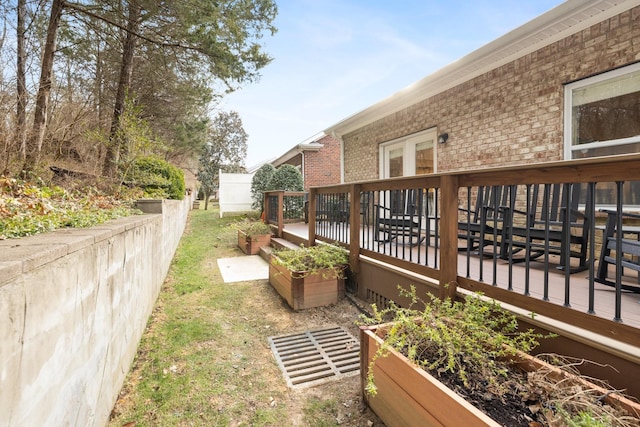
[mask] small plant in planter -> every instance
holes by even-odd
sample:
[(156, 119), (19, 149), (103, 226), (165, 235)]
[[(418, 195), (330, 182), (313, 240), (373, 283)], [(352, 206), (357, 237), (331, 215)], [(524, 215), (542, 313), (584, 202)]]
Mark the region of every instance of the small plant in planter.
[[(601, 404), (602, 396), (611, 394), (605, 389), (528, 355), (544, 336), (531, 330), (520, 330), (515, 316), (503, 309), (494, 301), (488, 301), (480, 295), (470, 295), (463, 301), (440, 300), (430, 294), (426, 301), (419, 300), (413, 287), (409, 291), (401, 289), (401, 295), (410, 299), (410, 308), (402, 308), (391, 302), (388, 308), (380, 309), (373, 305), (373, 316), (360, 319), (366, 326), (361, 327), (362, 386), (364, 401), (390, 426), (396, 425), (571, 426), (639, 426), (640, 406), (629, 400), (618, 396), (606, 405)], [(630, 417), (611, 414), (614, 406), (623, 408)], [(546, 388), (534, 378), (553, 378)]]
[(255, 255), (259, 253), (261, 247), (265, 246), (269, 246), (272, 232), (271, 227), (261, 221), (246, 221), (237, 225), (238, 233), (238, 245), (246, 255)]
[(345, 271), (348, 264), (348, 255), (347, 251), (335, 245), (322, 244), (314, 246), (280, 250), (272, 254), (269, 269), (269, 276), (270, 282), (276, 291), (285, 299), (292, 309), (297, 310), (327, 305), (335, 303), (344, 296), (345, 289), (344, 285)]

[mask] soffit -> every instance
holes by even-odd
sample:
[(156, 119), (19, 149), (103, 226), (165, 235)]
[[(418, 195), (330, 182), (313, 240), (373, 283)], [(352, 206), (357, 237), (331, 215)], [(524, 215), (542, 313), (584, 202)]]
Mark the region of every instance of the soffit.
[(640, 0), (569, 0), (553, 9), (428, 76), (407, 87), (393, 95), (335, 124), (323, 132), (339, 137), (435, 95), (542, 48), (639, 5)]
[(297, 155), (302, 153), (306, 151), (317, 151), (321, 149), (324, 145), (317, 142), (325, 136), (326, 136), (324, 132), (321, 132), (313, 136), (298, 144), (279, 157), (275, 159), (270, 162), (274, 167), (277, 167), (291, 159)]

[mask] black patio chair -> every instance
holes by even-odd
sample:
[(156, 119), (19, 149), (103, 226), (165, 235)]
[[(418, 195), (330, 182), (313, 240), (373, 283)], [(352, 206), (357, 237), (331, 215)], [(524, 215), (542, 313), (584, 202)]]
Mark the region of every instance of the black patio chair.
[(422, 189), (408, 189), (404, 190), (391, 190), (387, 192), (381, 192), (379, 198), (378, 203), (374, 205), (376, 234), (375, 232), (374, 240), (378, 242), (388, 242), (395, 240), (401, 239), (403, 244), (407, 243), (411, 246), (416, 246), (425, 240), (426, 236), (423, 232), (422, 228), (423, 220), (423, 206), (424, 198)]
[[(458, 251), (476, 251), (487, 256), (495, 254), (499, 256), (505, 251), (502, 247), (504, 240), (504, 209), (508, 203), (510, 191), (515, 197), (515, 186), (479, 186), (477, 190), (474, 208), (470, 209), (458, 207), (459, 216), (461, 213), (463, 219), (458, 219), (458, 238), (467, 243), (458, 247)], [(492, 253), (485, 252), (485, 248), (491, 245), (496, 248)]]
[(633, 292), (640, 293), (640, 227), (637, 225), (632, 226), (622, 225), (622, 232), (618, 237), (618, 216), (625, 218), (630, 219), (636, 223), (640, 222), (640, 215), (626, 212), (621, 212), (619, 215), (617, 211), (607, 210), (600, 210), (607, 213), (607, 220), (605, 226), (601, 252), (598, 265), (594, 279), (597, 282), (609, 286), (616, 287), (618, 279), (617, 271), (614, 270), (614, 276), (612, 281), (609, 277), (609, 266), (612, 265), (617, 269), (617, 260), (618, 244), (620, 248), (620, 270), (626, 268), (639, 272), (638, 280), (636, 284), (622, 283), (622, 271), (620, 271), (620, 288), (624, 290)]
[[(527, 211), (516, 210), (513, 200), (509, 208), (505, 209), (505, 250), (503, 258), (515, 262), (523, 262), (529, 260), (535, 260), (546, 254), (560, 256), (557, 268), (562, 270), (570, 264), (570, 259), (575, 257), (578, 261), (578, 266), (569, 268), (571, 273), (588, 269), (587, 256), (591, 220), (591, 214), (586, 215), (579, 208), (581, 189), (581, 184), (544, 184), (541, 192), (539, 184), (528, 187), (528, 204)], [(587, 196), (585, 212), (593, 212), (590, 196)], [(517, 258), (513, 255), (518, 253)]]
[(333, 195), (318, 195), (316, 203), (316, 222), (326, 222), (330, 224), (347, 223), (349, 222), (350, 203), (346, 197)]

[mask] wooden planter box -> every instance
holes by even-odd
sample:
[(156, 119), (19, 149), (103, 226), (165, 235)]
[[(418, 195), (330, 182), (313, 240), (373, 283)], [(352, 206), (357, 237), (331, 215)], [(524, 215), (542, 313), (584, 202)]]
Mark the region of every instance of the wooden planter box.
[(336, 271), (330, 270), (322, 270), (306, 275), (301, 272), (293, 272), (285, 267), (275, 264), (272, 257), (269, 268), (269, 279), (271, 284), (281, 297), (285, 299), (289, 305), (294, 310), (301, 310), (315, 307), (324, 306), (336, 303), (345, 296), (345, 289), (344, 278), (337, 277)]
[[(462, 398), (434, 377), (412, 363), (403, 355), (393, 350), (385, 357), (378, 358), (373, 367), (377, 393), (375, 397), (370, 396), (365, 390), (370, 362), (376, 353), (382, 340), (376, 333), (379, 327), (360, 327), (361, 383), (363, 399), (388, 427), (399, 426), (487, 426), (500, 427), (498, 423)], [(609, 394), (606, 400), (611, 405), (624, 408), (631, 414), (640, 417), (640, 404), (614, 394)], [(570, 377), (577, 383), (595, 390), (601, 390), (603, 396), (607, 395), (607, 391), (596, 385), (556, 368), (551, 368), (559, 381)], [(521, 354), (517, 364), (526, 371), (532, 371), (542, 366), (550, 366), (544, 362), (525, 354)]]
[(242, 231), (238, 230), (238, 245), (245, 254), (250, 255), (257, 255), (259, 252), (261, 247), (268, 246), (270, 245), (271, 236), (270, 234), (262, 235), (257, 235), (249, 236)]

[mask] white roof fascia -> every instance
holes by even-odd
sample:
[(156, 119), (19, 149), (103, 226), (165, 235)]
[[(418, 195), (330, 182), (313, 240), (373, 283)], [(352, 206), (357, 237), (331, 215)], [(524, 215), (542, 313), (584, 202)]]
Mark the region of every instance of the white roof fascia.
[(324, 132), (335, 137), (339, 137), (387, 116), (447, 90), (526, 55), (628, 10), (640, 4), (640, 0), (568, 0), (558, 6), (437, 71), (414, 83), (385, 99), (327, 128)]
[(275, 159), (271, 159), (269, 160), (263, 161), (255, 165), (253, 165), (247, 168), (247, 173), (254, 173), (264, 165), (264, 164), (271, 163)]
[(270, 162), (276, 167), (284, 163), (294, 157), (298, 154), (304, 151), (318, 151), (325, 145), (315, 142), (327, 135), (323, 131), (298, 144), (281, 156)]

